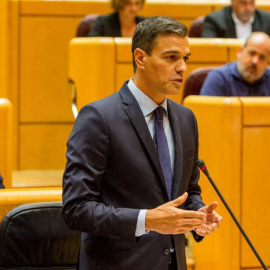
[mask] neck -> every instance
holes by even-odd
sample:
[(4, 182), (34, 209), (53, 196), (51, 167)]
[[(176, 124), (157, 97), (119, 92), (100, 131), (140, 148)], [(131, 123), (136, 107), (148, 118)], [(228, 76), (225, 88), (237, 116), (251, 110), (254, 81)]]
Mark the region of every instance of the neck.
[(117, 14), (119, 14), (119, 18), (121, 25), (122, 26), (129, 27), (135, 25), (133, 24), (137, 24), (136, 23), (135, 17), (132, 17), (126, 16), (120, 12)]
[(136, 73), (135, 72), (133, 79), (134, 84), (146, 95), (150, 98), (158, 105), (159, 105), (163, 102), (166, 97), (166, 95), (159, 93), (156, 88), (149, 83), (142, 79), (140, 75)]

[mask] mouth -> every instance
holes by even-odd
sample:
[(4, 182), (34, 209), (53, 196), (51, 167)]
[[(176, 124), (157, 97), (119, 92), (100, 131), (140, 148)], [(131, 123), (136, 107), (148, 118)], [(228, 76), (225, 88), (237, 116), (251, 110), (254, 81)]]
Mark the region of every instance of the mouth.
[(182, 83), (183, 79), (182, 78), (178, 78), (171, 81), (178, 83)]
[(257, 72), (257, 68), (254, 66), (249, 66), (246, 70), (251, 73), (256, 73)]

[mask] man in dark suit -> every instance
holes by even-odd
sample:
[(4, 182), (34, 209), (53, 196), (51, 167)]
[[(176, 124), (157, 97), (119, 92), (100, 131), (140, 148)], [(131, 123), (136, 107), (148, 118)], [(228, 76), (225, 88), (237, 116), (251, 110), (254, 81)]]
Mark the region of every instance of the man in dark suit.
[(270, 35), (270, 13), (262, 10), (256, 9), (255, 0), (231, 0), (231, 6), (224, 7), (223, 9), (214, 12), (210, 14), (205, 18), (203, 30), (202, 37), (215, 38), (241, 38), (245, 39), (253, 32), (258, 32), (256, 31), (264, 32)]
[(198, 184), (199, 172), (196, 163), (198, 156), (198, 135), (195, 117), (190, 110), (166, 98), (166, 94), (175, 94), (179, 92), (190, 53), (187, 36), (188, 32), (186, 26), (168, 17), (154, 17), (141, 22), (136, 28), (132, 41), (133, 63), (135, 72), (134, 77), (124, 84), (118, 93), (84, 107), (80, 112), (68, 141), (67, 162), (63, 180), (63, 218), (68, 227), (82, 232), (81, 246), (79, 258), (79, 269), (88, 270), (92, 269), (111, 270), (168, 270), (186, 270), (185, 247), (185, 233), (191, 231), (197, 241), (217, 229), (222, 218), (213, 210), (218, 206), (216, 201), (205, 207), (201, 198), (201, 190)]

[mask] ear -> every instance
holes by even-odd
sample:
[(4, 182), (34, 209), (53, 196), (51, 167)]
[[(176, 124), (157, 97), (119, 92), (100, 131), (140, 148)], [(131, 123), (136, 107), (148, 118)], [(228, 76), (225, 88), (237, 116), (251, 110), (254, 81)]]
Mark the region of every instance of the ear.
[(134, 51), (134, 57), (137, 67), (137, 69), (144, 69), (146, 55), (147, 55), (144, 51), (139, 48), (136, 48)]
[(242, 47), (241, 50), (240, 48), (237, 54), (237, 59), (239, 59), (242, 53), (243, 49)]

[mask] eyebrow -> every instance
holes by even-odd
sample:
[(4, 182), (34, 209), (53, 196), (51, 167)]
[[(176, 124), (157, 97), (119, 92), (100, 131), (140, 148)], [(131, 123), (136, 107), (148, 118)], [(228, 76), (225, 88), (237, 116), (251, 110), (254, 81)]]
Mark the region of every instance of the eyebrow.
[[(170, 51), (166, 51), (161, 54), (181, 54), (179, 53), (181, 52), (172, 50)], [(191, 54), (192, 53), (188, 53), (184, 56), (190, 56)]]

